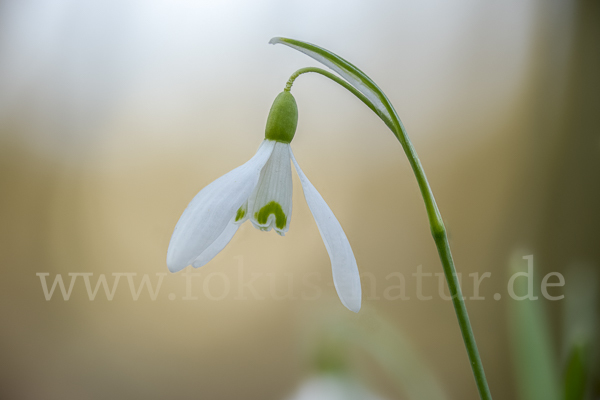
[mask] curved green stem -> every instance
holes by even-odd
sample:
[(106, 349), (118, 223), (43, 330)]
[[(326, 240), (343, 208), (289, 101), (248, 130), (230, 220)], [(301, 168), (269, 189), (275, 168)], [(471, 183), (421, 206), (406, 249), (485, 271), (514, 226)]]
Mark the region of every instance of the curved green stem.
[(333, 74), (318, 68), (309, 67), (298, 70), (289, 79), (285, 89), (289, 91), (295, 79), (300, 75), (307, 72), (316, 72), (329, 78), (346, 88), (356, 96), (380, 117), (394, 134), (402, 146), (415, 175), (425, 204), (430, 225), (431, 232), (437, 248), (449, 289), (463, 339), (481, 400), (488, 400), (492, 399), (470, 322), (454, 264), (444, 224), (432, 191), (423, 168), (416, 152), (399, 117), (389, 101), (382, 102), (391, 117), (391, 120), (373, 105), (369, 99), (346, 81)]
[(289, 92), (296, 78), (302, 74), (312, 72), (320, 74), (336, 82), (351, 92), (382, 119), (390, 129), (394, 132), (395, 128), (392, 121), (391, 121), (378, 109), (377, 109), (367, 97), (353, 86), (346, 81), (334, 74), (322, 69), (314, 67), (306, 67), (298, 70), (293, 74), (290, 77), (284, 90)]

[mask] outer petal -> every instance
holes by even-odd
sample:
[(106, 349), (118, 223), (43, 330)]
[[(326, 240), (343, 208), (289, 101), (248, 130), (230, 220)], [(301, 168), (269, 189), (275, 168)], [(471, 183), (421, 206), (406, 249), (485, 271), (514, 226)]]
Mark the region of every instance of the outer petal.
[(261, 170), (269, 158), (273, 150), (275, 142), (264, 140), (255, 156), (241, 166), (231, 171), (209, 184), (196, 195), (182, 214), (174, 230), (167, 253), (167, 264), (170, 272), (176, 272), (184, 268), (191, 263), (205, 251), (214, 242), (219, 238), (235, 215), (240, 206), (247, 200), (257, 184)]
[(217, 239), (205, 250), (194, 260), (192, 264), (194, 268), (198, 268), (203, 266), (215, 257), (230, 241), (233, 237), (237, 231), (240, 225), (234, 222), (230, 222), (225, 229)]
[(314, 217), (331, 260), (334, 285), (343, 304), (352, 311), (359, 312), (361, 305), (361, 288), (359, 272), (355, 258), (347, 238), (341, 226), (324, 200), (302, 171), (295, 158), (290, 147), (290, 155), (300, 179), (306, 201)]

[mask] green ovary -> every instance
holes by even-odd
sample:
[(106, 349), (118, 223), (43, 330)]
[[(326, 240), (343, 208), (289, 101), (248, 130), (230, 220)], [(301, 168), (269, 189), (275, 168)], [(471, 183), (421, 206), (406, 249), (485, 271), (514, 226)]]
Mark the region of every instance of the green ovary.
[(257, 222), (262, 225), (266, 224), (269, 216), (272, 214), (275, 215), (276, 220), (275, 224), (278, 229), (283, 229), (286, 224), (287, 218), (280, 204), (274, 201), (271, 201), (260, 209), (255, 215)]

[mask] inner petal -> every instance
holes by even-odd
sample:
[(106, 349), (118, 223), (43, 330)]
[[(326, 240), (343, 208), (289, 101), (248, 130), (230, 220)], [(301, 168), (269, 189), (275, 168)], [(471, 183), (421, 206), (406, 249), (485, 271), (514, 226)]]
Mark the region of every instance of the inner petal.
[[(289, 144), (277, 142), (275, 146), (272, 154), (261, 172), (258, 184), (248, 200), (248, 206), (246, 215), (257, 229), (267, 231), (274, 229), (278, 234), (283, 235), (288, 231), (292, 209), (292, 188), (291, 165), (289, 149)], [(239, 214), (244, 211), (240, 208)]]
[(261, 208), (255, 215), (256, 221), (261, 225), (268, 225), (268, 220), (274, 216), (275, 220), (275, 224), (276, 228), (283, 229), (286, 225), (287, 217), (284, 212), (281, 205), (275, 201), (271, 201), (266, 205)]

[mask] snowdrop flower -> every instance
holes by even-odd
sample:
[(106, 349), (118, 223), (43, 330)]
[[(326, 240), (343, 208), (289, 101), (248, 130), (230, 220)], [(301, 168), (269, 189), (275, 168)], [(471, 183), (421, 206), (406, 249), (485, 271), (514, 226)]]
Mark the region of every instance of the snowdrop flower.
[(341, 226), (324, 200), (302, 171), (293, 154), (290, 145), (295, 133), (298, 113), (295, 100), (289, 91), (284, 91), (277, 96), (271, 108), (267, 122), (265, 137), (256, 154), (249, 161), (212, 182), (196, 195), (182, 214), (174, 230), (167, 252), (167, 265), (171, 272), (180, 271), (190, 264), (197, 268), (206, 264), (227, 245), (243, 222), (249, 219), (253, 226), (263, 231), (275, 230), (281, 237), (288, 231), (292, 212), (292, 189), (291, 160), (300, 179), (306, 201), (313, 215), (331, 260), (334, 285), (343, 304), (352, 311), (359, 312), (361, 305), (361, 289), (358, 268), (349, 242)]
[(297, 389), (287, 400), (384, 400), (361, 385), (348, 378), (341, 376), (324, 374), (326, 375), (315, 376), (302, 383)]

